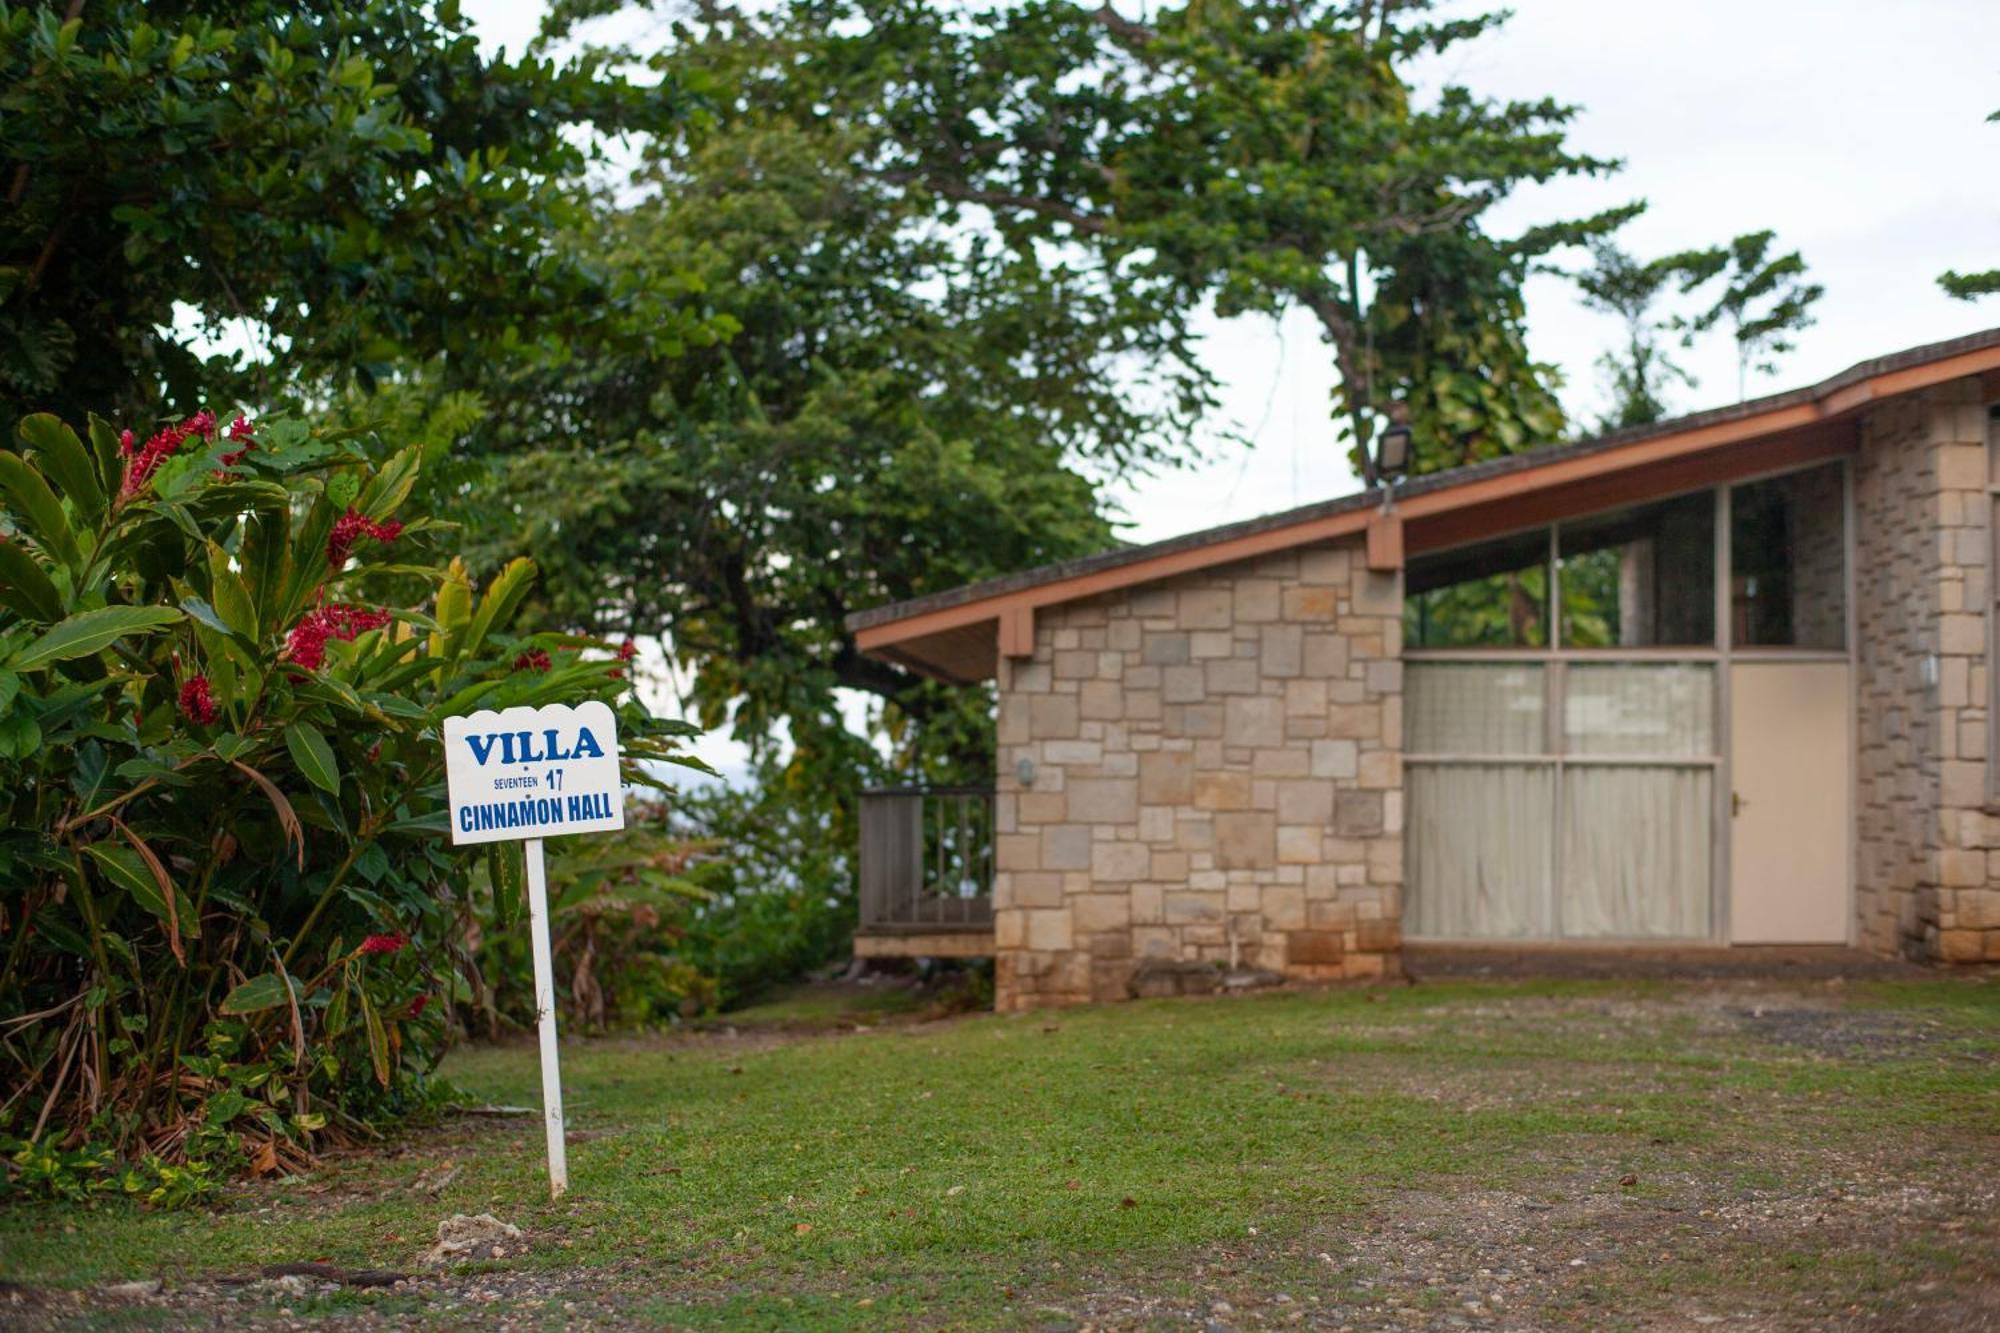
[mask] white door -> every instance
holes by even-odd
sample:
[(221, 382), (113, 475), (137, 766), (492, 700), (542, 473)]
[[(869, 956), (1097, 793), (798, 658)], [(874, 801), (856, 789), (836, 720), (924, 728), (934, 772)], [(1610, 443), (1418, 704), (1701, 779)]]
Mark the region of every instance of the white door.
[(1731, 669), (1731, 942), (1739, 944), (1844, 944), (1850, 940), (1850, 772), (1851, 756), (1849, 667), (1845, 662), (1737, 662)]

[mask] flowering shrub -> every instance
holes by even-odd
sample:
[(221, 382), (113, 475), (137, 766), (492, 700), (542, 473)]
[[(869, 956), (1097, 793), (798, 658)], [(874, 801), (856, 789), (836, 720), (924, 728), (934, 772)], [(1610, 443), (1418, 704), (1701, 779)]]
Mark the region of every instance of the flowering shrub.
[[(145, 439), (92, 420), (87, 442), (52, 416), (22, 422), (19, 451), (0, 451), (0, 1015), (0, 1137), (12, 1145), (10, 1175), (44, 1181), (98, 1160), (146, 1163), (161, 1203), (200, 1196), (203, 1173), (161, 1172), (189, 1161), (270, 1170), (305, 1161), (315, 1146), (426, 1105), (452, 999), (466, 996), (464, 947), (475, 858), (447, 845), (439, 720), (477, 708), (603, 699), (615, 708), (630, 761), (668, 759), (680, 726), (651, 720), (620, 681), (614, 646), (568, 636), (506, 633), (534, 569), (517, 559), (477, 594), (462, 567), (423, 564), (440, 531), (426, 520), (397, 518), (418, 474), (414, 449), (372, 465), (362, 443), (285, 421), (219, 423), (205, 411)], [(487, 849), (480, 882), (518, 886), (518, 848)]]

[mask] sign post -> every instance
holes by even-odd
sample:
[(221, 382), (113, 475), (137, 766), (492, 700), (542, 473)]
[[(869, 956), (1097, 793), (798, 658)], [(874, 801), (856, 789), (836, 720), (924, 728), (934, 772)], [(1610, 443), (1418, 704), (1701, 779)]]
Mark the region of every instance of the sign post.
[(624, 823), (615, 716), (603, 701), (591, 701), (579, 706), (520, 707), (447, 718), (443, 727), (452, 842), (456, 845), (523, 840), (538, 1025), (551, 1199), (560, 1199), (568, 1186), (557, 1038), (555, 990), (543, 845), (544, 837), (622, 829)]

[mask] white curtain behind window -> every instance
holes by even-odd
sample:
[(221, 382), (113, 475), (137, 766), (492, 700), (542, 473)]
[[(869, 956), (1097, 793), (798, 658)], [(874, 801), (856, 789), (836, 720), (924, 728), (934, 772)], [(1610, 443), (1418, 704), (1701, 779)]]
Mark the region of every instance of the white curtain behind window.
[(1561, 934), (1567, 938), (1687, 938), (1707, 935), (1710, 925), (1712, 774), (1709, 769), (1571, 765), (1565, 771), (1563, 801), (1563, 889), (1560, 908)]
[(1406, 769), (1409, 796), (1408, 841), (1411, 935), (1437, 939), (1508, 939), (1548, 937), (1552, 930), (1554, 779), (1551, 765), (1439, 765), (1417, 764)]

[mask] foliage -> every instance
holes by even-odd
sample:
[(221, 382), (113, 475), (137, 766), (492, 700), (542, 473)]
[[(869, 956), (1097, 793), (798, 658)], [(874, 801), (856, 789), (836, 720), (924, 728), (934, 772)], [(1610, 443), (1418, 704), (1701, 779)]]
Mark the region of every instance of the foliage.
[(1655, 423), (1670, 415), (1667, 396), (1674, 385), (1694, 386), (1695, 378), (1673, 358), (1665, 343), (1672, 319), (1656, 313), (1657, 304), (1674, 280), (1687, 276), (1671, 256), (1649, 261), (1639, 261), (1608, 238), (1600, 238), (1589, 246), (1593, 266), (1575, 278), (1585, 306), (1619, 319), (1622, 344), (1603, 353), (1598, 360), (1610, 391), (1613, 406), (1598, 420), (1598, 431), (1607, 432)]
[(1317, 319), (1340, 373), (1335, 407), (1359, 457), (1391, 399), (1409, 403), (1424, 471), (1548, 441), (1562, 426), (1549, 368), (1531, 361), (1522, 338), (1521, 281), (1550, 251), (1603, 233), (1637, 212), (1629, 207), (1500, 239), (1482, 228), (1490, 209), (1522, 184), (1604, 171), (1614, 164), (1570, 151), (1563, 138), (1573, 110), (1554, 101), (1496, 102), (1453, 84), (1419, 99), (1402, 71), (1490, 31), (1504, 17), (1433, 18), (1429, 4), (1279, 3), (1167, 5), (1139, 23), (1107, 6), (1052, 0), (967, 11), (909, 0), (797, 0), (763, 23), (780, 45), (799, 44), (810, 57), (738, 79), (800, 122), (837, 123), (859, 143), (852, 156), (875, 181), (944, 205), (943, 218), (989, 225), (1018, 255), (1080, 257), (1116, 278), (1127, 304), (1183, 338), (1205, 305), (1226, 316), (1303, 307)]
[[(1960, 300), (1972, 300), (2000, 292), (2000, 267), (1988, 270), (1965, 273), (1950, 269), (1938, 277), (1939, 286), (1949, 295)], [(1988, 123), (2000, 123), (2000, 111), (1995, 111), (1987, 117)]]
[[(79, 419), (86, 407), (136, 416), (166, 402), (191, 411), (203, 389), (264, 397), (298, 378), (371, 383), (402, 361), (560, 350), (563, 337), (593, 320), (610, 284), (590, 258), (548, 243), (584, 202), (578, 183), (598, 141), (569, 132), (579, 124), (610, 133), (660, 130), (684, 118), (698, 89), (671, 82), (636, 87), (589, 56), (564, 64), (484, 58), (455, 0), (301, 6), (262, 0), (105, 0), (83, 5), (0, 4), (0, 159), (9, 164), (0, 223), (0, 426), (36, 409)], [(274, 363), (239, 376), (229, 356), (201, 357), (195, 335), (224, 326), (267, 346)], [(657, 331), (699, 323), (696, 313), (672, 313)]]
[[(420, 473), (414, 446), (372, 465), (362, 441), (283, 420), (222, 426), (206, 412), (141, 442), (93, 418), (85, 441), (51, 415), (23, 421), (20, 452), (0, 452), (0, 911), (6, 949), (0, 980), (1, 1125), (73, 1150), (90, 1141), (168, 1162), (243, 1159), (260, 1172), (298, 1163), (324, 1136), (350, 1137), (436, 1097), (426, 1077), (444, 1048), (445, 997), (458, 986), (451, 950), (467, 911), (468, 866), (445, 846), (440, 718), (477, 708), (601, 698), (616, 702), (629, 758), (664, 759), (680, 726), (654, 723), (629, 696), (614, 656), (591, 654), (592, 640), (506, 633), (534, 570), (515, 560), (478, 595), (461, 567), (423, 564), (443, 532), (428, 520), (396, 518)], [(524, 650), (562, 657), (548, 672), (514, 669)], [(160, 1187), (199, 1194), (195, 1176), (175, 1176)]]
[(1688, 322), (1689, 333), (1701, 333), (1720, 326), (1728, 328), (1737, 348), (1739, 400), (1744, 396), (1748, 373), (1776, 374), (1776, 357), (1793, 349), (1793, 335), (1814, 323), (1811, 308), (1825, 292), (1821, 285), (1805, 281), (1806, 267), (1798, 251), (1772, 255), (1775, 232), (1764, 230), (1737, 236), (1728, 245), (1675, 257), (1675, 262), (1687, 271), (1683, 291), (1720, 281), (1721, 287), (1711, 307)]
[[(621, 832), (547, 842), (547, 872), (558, 1003), (563, 1020), (588, 1030), (649, 1026), (710, 1011), (717, 1001), (714, 980), (676, 954), (713, 874), (705, 848), (666, 831), (666, 807), (656, 802), (627, 803), (627, 827)], [(519, 896), (501, 883), (510, 873), (492, 861), (474, 898), (480, 908), (472, 950), (478, 966), (473, 1002), (491, 1031), (503, 1020), (525, 1029), (537, 1020), (528, 937), (509, 913)]]

